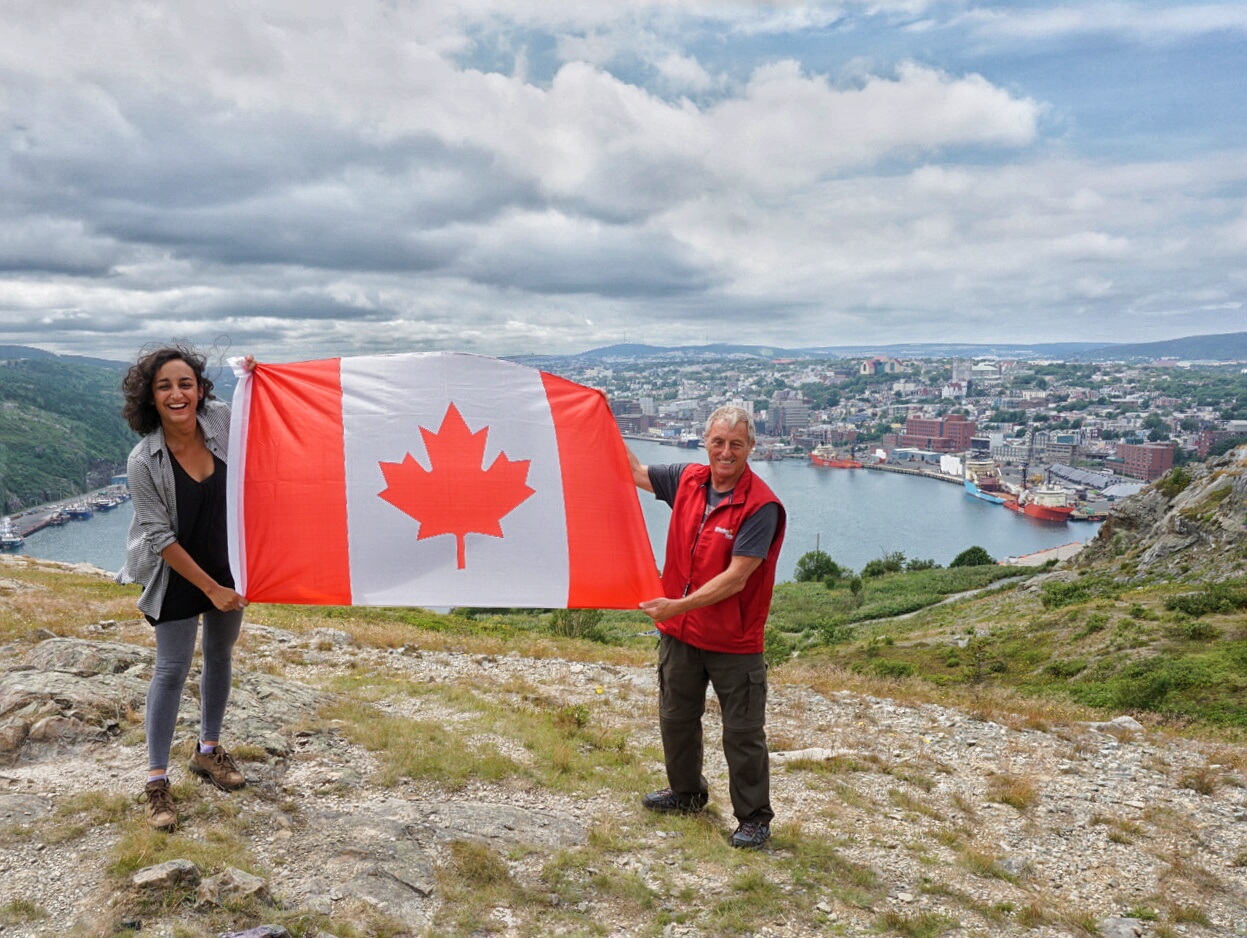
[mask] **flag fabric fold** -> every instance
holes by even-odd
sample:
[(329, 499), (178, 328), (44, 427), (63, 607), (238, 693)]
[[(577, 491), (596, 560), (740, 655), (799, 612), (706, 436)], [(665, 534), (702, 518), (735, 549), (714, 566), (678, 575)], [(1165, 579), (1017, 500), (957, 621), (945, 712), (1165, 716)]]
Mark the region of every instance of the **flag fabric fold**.
[(625, 450), (604, 394), (539, 370), (500, 360), (454, 353), (362, 357), (258, 366), (240, 377), (234, 396), (229, 483), (230, 553), (236, 587), (252, 602), (318, 604), (578, 608), (630, 608), (663, 592)]

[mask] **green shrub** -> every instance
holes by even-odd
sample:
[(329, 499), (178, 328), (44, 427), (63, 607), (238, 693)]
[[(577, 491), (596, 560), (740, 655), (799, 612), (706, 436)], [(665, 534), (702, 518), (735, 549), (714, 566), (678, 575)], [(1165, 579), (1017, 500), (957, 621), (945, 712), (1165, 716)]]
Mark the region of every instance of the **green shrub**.
[(1073, 639), (1078, 640), (1087, 636), (1103, 630), (1107, 625), (1109, 621), (1108, 616), (1101, 613), (1095, 613), (1088, 616), (1084, 625), (1078, 632), (1074, 634)]
[(904, 553), (899, 551), (894, 551), (868, 562), (863, 569), (861, 575), (865, 577), (877, 577), (885, 574), (902, 572), (905, 567), (906, 559)]
[(1184, 636), (1189, 640), (1194, 641), (1209, 641), (1220, 637), (1221, 631), (1209, 623), (1196, 621), (1187, 623), (1183, 627)]
[(1063, 679), (1072, 678), (1086, 669), (1088, 663), (1083, 659), (1066, 659), (1052, 662), (1045, 666), (1044, 672), (1056, 678)]
[(1185, 594), (1169, 598), (1166, 602), (1166, 608), (1171, 611), (1178, 611), (1193, 617), (1197, 617), (1208, 614), (1231, 614), (1247, 607), (1247, 588), (1242, 585), (1241, 581), (1225, 581), (1209, 585), (1199, 592)]
[(1191, 473), (1184, 467), (1180, 466), (1172, 469), (1164, 476), (1153, 484), (1167, 499), (1173, 499), (1190, 485), (1192, 481)]
[(872, 661), (870, 669), (876, 676), (886, 678), (903, 678), (913, 676), (915, 672), (914, 666), (909, 662), (878, 658)]
[(1092, 576), (1085, 576), (1073, 581), (1048, 581), (1041, 586), (1041, 601), (1045, 608), (1058, 608), (1087, 601), (1094, 598), (1115, 599), (1121, 593), (1121, 587), (1105, 578)]
[(979, 546), (972, 546), (958, 554), (949, 565), (949, 569), (960, 567), (993, 565), (997, 562), (985, 549)]
[(808, 552), (800, 557), (795, 568), (794, 579), (798, 582), (820, 582), (833, 583), (841, 578), (845, 572), (826, 552), (818, 550)]
[(599, 609), (556, 609), (551, 613), (550, 628), (554, 634), (565, 637), (595, 639), (599, 637), (599, 631), (604, 613)]
[(1118, 679), (1112, 682), (1114, 703), (1118, 706), (1128, 709), (1157, 711), (1162, 709), (1170, 695), (1208, 682), (1209, 676), (1206, 668), (1197, 662), (1187, 660), (1151, 659), (1133, 664), (1126, 668)]
[(778, 629), (768, 625), (764, 633), (764, 658), (768, 665), (774, 666), (789, 659), (796, 648), (796, 640), (793, 636)]

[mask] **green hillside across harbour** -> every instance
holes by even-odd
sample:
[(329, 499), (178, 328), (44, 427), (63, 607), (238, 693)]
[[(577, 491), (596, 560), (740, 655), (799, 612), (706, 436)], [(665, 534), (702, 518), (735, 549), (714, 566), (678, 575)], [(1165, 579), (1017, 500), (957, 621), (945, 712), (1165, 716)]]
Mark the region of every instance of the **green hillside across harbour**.
[(121, 368), (48, 358), (0, 359), (0, 507), (6, 515), (36, 504), (67, 498), (108, 482), (113, 473), (124, 471), (125, 460), (136, 439), (121, 416)]

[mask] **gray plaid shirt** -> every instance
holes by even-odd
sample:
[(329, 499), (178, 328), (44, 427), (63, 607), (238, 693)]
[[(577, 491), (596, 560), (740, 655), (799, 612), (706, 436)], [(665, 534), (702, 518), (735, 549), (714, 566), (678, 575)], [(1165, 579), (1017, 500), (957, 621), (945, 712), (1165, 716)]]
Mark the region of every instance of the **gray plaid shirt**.
[[(134, 507), (134, 516), (127, 538), (125, 566), (116, 578), (118, 583), (141, 583), (144, 588), (137, 605), (140, 611), (155, 618), (159, 616), (169, 577), (169, 568), (162, 556), (162, 552), (177, 541), (177, 511), (174, 475), (162, 428), (158, 428), (138, 441), (128, 458), (128, 483)], [(198, 414), (198, 422), (210, 452), (227, 462), (231, 410), (223, 401), (209, 400)]]

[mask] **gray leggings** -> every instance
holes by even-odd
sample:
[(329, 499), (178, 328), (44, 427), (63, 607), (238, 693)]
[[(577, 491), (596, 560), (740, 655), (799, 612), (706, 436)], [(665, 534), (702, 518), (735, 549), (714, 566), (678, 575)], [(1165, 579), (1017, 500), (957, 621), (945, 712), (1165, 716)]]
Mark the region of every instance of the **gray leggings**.
[(150, 769), (166, 769), (184, 685), (191, 667), (201, 616), (203, 621), (203, 663), (200, 684), (201, 716), (200, 739), (219, 740), (232, 682), (232, 652), (240, 633), (243, 610), (223, 612), (214, 609), (199, 616), (160, 623), (156, 627), (156, 663), (147, 696), (145, 722)]

